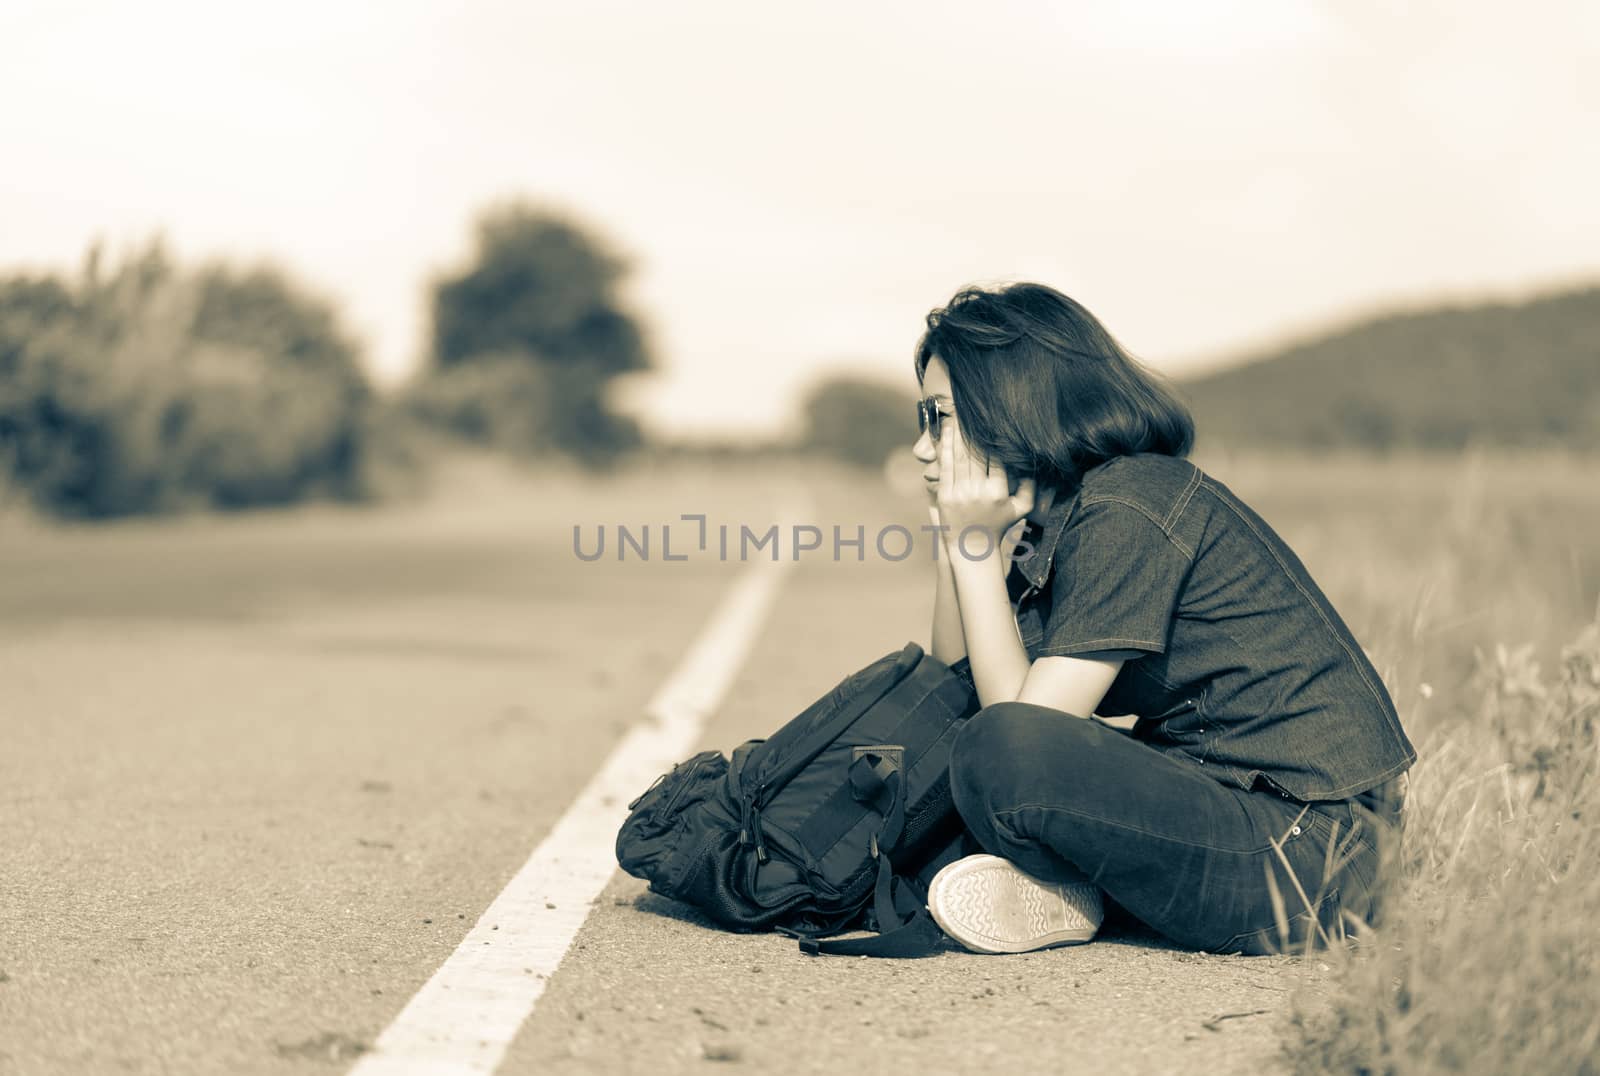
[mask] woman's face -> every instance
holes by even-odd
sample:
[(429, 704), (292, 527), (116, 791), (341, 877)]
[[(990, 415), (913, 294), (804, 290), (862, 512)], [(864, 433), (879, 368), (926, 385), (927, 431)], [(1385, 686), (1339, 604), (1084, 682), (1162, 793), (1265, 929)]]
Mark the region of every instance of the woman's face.
[[(922, 389), (923, 397), (932, 399), (941, 416), (941, 437), (952, 428), (944, 424), (955, 412), (948, 370), (942, 359), (935, 355), (930, 357), (924, 371)], [(923, 475), (929, 492), (936, 494), (939, 482), (939, 456), (937, 443), (925, 429), (920, 434), (913, 447), (914, 456), (924, 465)], [(1035, 505), (1026, 517), (1041, 523), (1054, 500), (1055, 490), (1049, 486), (1037, 490)], [(968, 452), (973, 451), (968, 444)]]
[[(925, 367), (922, 385), (923, 398), (931, 398), (940, 414), (947, 417), (955, 413), (948, 372), (942, 359), (936, 355), (931, 357)], [(915, 457), (924, 464), (923, 475), (930, 491), (937, 488), (939, 476), (939, 461), (937, 445), (928, 431), (923, 430), (912, 448)]]

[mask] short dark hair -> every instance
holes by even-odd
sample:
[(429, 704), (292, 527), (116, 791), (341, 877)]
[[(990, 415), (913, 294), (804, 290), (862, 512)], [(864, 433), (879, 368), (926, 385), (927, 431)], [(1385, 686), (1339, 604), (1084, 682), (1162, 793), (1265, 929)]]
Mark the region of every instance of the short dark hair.
[(1061, 292), (1039, 283), (1019, 282), (988, 289), (973, 284), (962, 288), (948, 303), (927, 313), (927, 328), (914, 350), (916, 375), (921, 384), (929, 359), (936, 355), (948, 366), (954, 403), (967, 440), (1017, 477), (1034, 477), (1039, 484), (1075, 490), (1086, 471), (1114, 457), (1149, 452), (1181, 457), (1189, 454), (1195, 431), (1189, 410), (1160, 375), (1148, 369), (1126, 351), (1088, 310)]

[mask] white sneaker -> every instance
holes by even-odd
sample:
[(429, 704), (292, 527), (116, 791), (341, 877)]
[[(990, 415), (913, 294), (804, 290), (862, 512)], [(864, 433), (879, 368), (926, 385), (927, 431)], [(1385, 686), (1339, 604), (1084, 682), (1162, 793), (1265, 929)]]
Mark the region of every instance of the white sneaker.
[(935, 874), (928, 887), (928, 908), (941, 930), (969, 950), (984, 953), (1018, 953), (1059, 945), (1088, 942), (1096, 934), (1104, 915), (1100, 889), (1085, 876), (1062, 882), (1049, 882), (1026, 873), (1006, 858), (990, 854), (973, 854), (952, 862)]

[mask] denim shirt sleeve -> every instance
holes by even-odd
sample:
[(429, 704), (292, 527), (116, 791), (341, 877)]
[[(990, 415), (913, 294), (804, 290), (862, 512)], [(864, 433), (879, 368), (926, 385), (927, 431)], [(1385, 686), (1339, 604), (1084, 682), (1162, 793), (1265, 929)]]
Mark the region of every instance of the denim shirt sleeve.
[(1160, 654), (1167, 649), (1171, 621), (1193, 559), (1144, 511), (1122, 500), (1101, 499), (1081, 504), (1059, 540), (1053, 570), (1051, 606), (1039, 655), (1076, 655), (1105, 650), (1132, 650)]

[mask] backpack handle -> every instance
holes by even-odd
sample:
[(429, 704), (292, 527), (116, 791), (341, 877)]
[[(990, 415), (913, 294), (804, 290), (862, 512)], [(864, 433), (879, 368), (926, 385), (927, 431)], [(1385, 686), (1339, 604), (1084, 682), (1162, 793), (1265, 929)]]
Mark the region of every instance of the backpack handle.
[(900, 745), (871, 745), (852, 748), (853, 760), (847, 772), (853, 798), (858, 802), (869, 802), (887, 818), (890, 810), (877, 806), (884, 790), (888, 786), (890, 776), (903, 770), (904, 747)]

